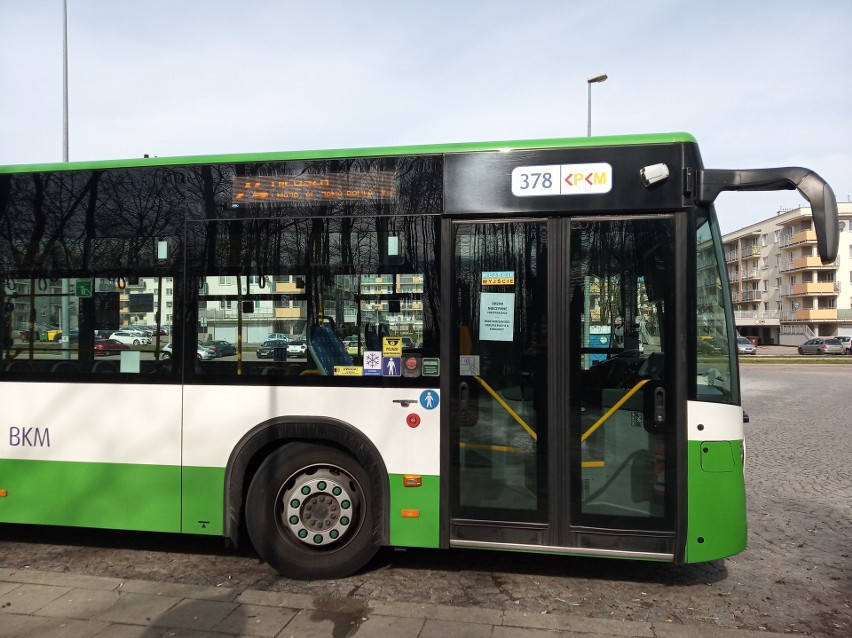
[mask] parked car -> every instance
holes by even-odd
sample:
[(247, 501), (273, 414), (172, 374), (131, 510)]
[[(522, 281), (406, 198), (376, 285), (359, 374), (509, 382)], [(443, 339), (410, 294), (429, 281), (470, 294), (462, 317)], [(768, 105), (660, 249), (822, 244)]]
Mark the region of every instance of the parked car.
[(121, 330), (111, 334), (109, 338), (110, 339), (116, 340), (124, 344), (133, 345), (147, 345), (151, 343), (150, 337), (145, 336), (141, 333), (137, 331)]
[(162, 336), (168, 334), (164, 327), (157, 328), (156, 326), (147, 326), (136, 325), (138, 326), (133, 326), (133, 328), (141, 331), (150, 333), (152, 337), (158, 334)]
[(839, 340), (831, 338), (813, 338), (798, 347), (799, 354), (844, 354), (844, 348)]
[(756, 349), (752, 342), (748, 338), (744, 337), (737, 337), (736, 339), (738, 354), (747, 354), (756, 355)]
[(283, 341), (288, 344), (292, 340), (289, 336), (283, 333), (271, 333), (267, 335), (265, 341), (271, 341), (273, 340), (278, 341)]
[(236, 347), (228, 341), (222, 340), (214, 340), (210, 341), (205, 341), (202, 345), (206, 348), (210, 349), (214, 352), (216, 357), (223, 357), (237, 354), (236, 353)]
[(258, 347), (256, 354), (258, 359), (270, 358), (274, 357), (276, 348), (282, 348), (286, 354), (288, 343), (287, 341), (274, 339), (264, 341), (262, 345)]
[(93, 349), (95, 356), (102, 356), (119, 355), (122, 350), (131, 350), (130, 346), (115, 339), (95, 339)]
[(303, 356), (307, 353), (307, 346), (305, 341), (301, 340), (294, 340), (289, 343), (287, 349), (288, 355)]
[[(207, 348), (199, 341), (197, 344), (197, 358), (200, 360), (207, 360), (214, 359), (216, 356), (215, 352), (211, 349)], [(163, 347), (160, 358), (163, 360), (169, 360), (172, 356), (173, 350), (172, 343), (170, 343)]]
[(852, 336), (841, 335), (835, 338), (841, 343), (843, 347), (846, 355), (852, 354)]

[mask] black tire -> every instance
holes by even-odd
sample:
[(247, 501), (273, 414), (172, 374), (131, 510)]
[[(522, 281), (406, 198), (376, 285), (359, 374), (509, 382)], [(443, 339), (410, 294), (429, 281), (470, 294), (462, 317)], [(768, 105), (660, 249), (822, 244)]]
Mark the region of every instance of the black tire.
[(284, 576), (301, 580), (341, 578), (355, 572), (369, 561), (380, 547), (373, 534), (377, 513), (370, 497), (371, 487), (369, 475), (352, 457), (337, 449), (311, 443), (293, 443), (284, 446), (271, 454), (261, 465), (251, 482), (246, 499), (246, 521), (249, 535), (256, 550), (266, 562)]
[(140, 345), (140, 341), (138, 339), (134, 339), (133, 341), (133, 345)]
[(162, 352), (161, 355), (161, 360), (163, 360), (165, 361), (170, 359), (171, 358), (171, 354), (168, 352)]
[(800, 347), (798, 348), (798, 352), (801, 356), (802, 355), (804, 354), (804, 350)]

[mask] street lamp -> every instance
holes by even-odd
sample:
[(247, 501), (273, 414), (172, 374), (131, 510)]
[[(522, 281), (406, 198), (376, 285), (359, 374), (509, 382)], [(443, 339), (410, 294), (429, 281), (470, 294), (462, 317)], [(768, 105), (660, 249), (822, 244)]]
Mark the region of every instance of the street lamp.
[(69, 144), (68, 121), (68, 67), (67, 18), (67, 0), (63, 0), (63, 61), (62, 59), (63, 86), (63, 162), (69, 162)]
[(591, 87), (593, 83), (600, 83), (606, 81), (609, 77), (605, 74), (601, 74), (587, 79), (588, 91), (587, 130), (587, 136), (591, 136)]

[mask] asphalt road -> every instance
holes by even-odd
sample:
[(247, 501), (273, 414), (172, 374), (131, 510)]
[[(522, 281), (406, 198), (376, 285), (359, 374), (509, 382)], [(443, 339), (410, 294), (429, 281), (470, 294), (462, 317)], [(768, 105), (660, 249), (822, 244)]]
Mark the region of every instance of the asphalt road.
[(750, 533), (748, 550), (732, 558), (703, 565), (679, 566), (637, 562), (470, 551), (383, 550), (362, 572), (341, 580), (305, 583), (281, 578), (251, 552), (228, 550), (216, 539), (29, 527), (0, 527), (0, 562), (1, 566), (234, 588), (309, 594), (332, 605), (349, 597), (398, 602), (423, 602), (462, 607), (510, 609), (540, 614), (559, 613), (692, 626), (741, 628), (837, 637), (852, 634), (850, 559), (852, 532), (852, 480), (849, 465), (852, 436), (852, 366), (800, 365), (753, 365), (743, 364), (742, 387), (745, 407), (752, 419), (747, 426), (747, 477)]

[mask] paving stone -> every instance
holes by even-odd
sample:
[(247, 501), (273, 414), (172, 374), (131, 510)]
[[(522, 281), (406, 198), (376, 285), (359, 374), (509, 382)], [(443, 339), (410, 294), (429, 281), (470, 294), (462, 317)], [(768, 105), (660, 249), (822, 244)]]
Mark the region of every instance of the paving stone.
[(0, 597), (0, 613), (27, 614), (32, 614), (62, 596), (66, 595), (71, 589), (67, 587), (58, 587), (34, 584), (22, 584)]

